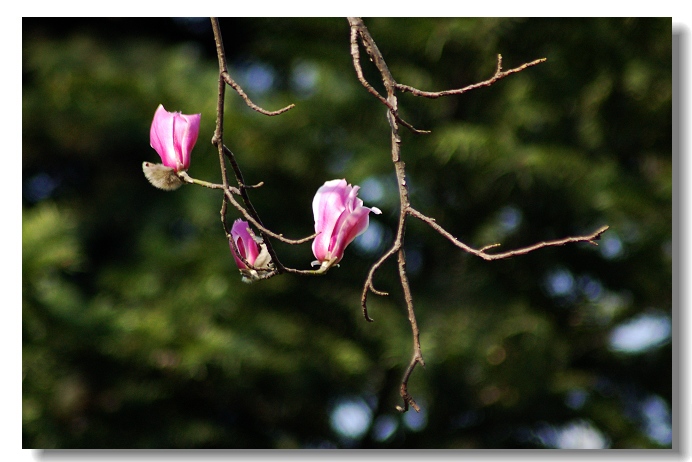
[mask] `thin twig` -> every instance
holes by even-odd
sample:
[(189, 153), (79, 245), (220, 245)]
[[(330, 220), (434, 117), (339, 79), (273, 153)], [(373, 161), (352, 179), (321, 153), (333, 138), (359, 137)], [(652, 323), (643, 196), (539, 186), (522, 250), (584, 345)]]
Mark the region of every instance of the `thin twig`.
[(274, 111), (268, 111), (260, 107), (253, 103), (247, 95), (242, 89), (232, 78), (228, 72), (222, 72), (221, 76), (227, 84), (233, 88), (245, 102), (250, 108), (264, 115), (270, 116), (274, 116), (279, 115), (295, 107), (295, 104), (291, 104), (281, 109)]
[(369, 322), (375, 321), (369, 316), (367, 306), (367, 297), (369, 292), (373, 292), (377, 295), (384, 296), (388, 296), (387, 292), (377, 290), (374, 286), (373, 279), (375, 273), (385, 261), (395, 254), (400, 249), (400, 243), (396, 239), (393, 246), (372, 265), (366, 278), (362, 292), (361, 299), (361, 305), (364, 318)]
[(592, 233), (584, 236), (574, 236), (561, 239), (541, 242), (525, 247), (505, 252), (494, 254), (487, 254), (486, 250), (500, 246), (500, 244), (494, 244), (486, 246), (478, 250), (471, 247), (458, 240), (441, 226), (433, 219), (410, 207), (408, 213), (426, 223), (439, 233), (445, 237), (456, 246), (469, 253), (488, 261), (504, 259), (529, 253), (542, 248), (548, 247), (561, 246), (572, 243), (583, 242), (598, 246), (597, 241), (600, 237), (609, 227), (603, 226)]
[[(400, 147), (401, 139), (399, 135), (397, 112), (398, 103), (395, 91), (396, 83), (378, 47), (370, 35), (361, 18), (348, 18), (352, 31), (352, 50), (354, 46), (353, 40), (356, 35), (360, 36), (368, 53), (381, 75), (383, 83), (387, 91), (388, 96), (386, 100), (387, 107), (390, 108), (388, 120), (390, 125), (391, 137), (391, 155), (395, 170), (400, 199), (400, 211), (396, 237), (391, 248), (372, 266), (364, 285), (361, 300), (364, 316), (368, 321), (372, 321), (367, 312), (367, 292), (371, 291), (377, 294), (385, 294), (374, 289), (373, 282), (374, 274), (385, 261), (399, 251), (403, 246), (404, 233), (405, 229), (406, 210), (410, 205), (404, 164), (401, 160), (400, 153)], [(360, 67), (356, 66), (357, 74)]]
[(423, 91), (410, 86), (396, 83), (396, 88), (401, 91), (405, 92), (409, 92), (416, 96), (424, 97), (434, 99), (441, 97), (455, 95), (459, 95), (478, 88), (490, 86), (499, 80), (512, 74), (520, 72), (529, 67), (531, 67), (546, 61), (548, 58), (541, 58), (506, 71), (502, 71), (502, 56), (498, 55), (497, 67), (495, 73), (490, 79), (464, 87), (459, 89), (447, 90), (436, 92)]
[[(224, 48), (218, 18), (212, 17), (211, 22), (216, 44), (217, 55), (219, 63), (219, 70), (220, 80), (232, 87), (251, 109), (268, 116), (273, 116), (281, 114), (296, 106), (292, 104), (276, 111), (268, 111), (258, 106), (250, 100), (250, 99), (240, 86), (233, 80), (228, 71)], [(222, 92), (219, 92), (219, 96), (222, 96)]]
[[(235, 200), (232, 195), (226, 191), (221, 210), (221, 219), (228, 239), (231, 240), (225, 214), (226, 210), (225, 203), (229, 201), (255, 225), (261, 225), (261, 221), (245, 190), (243, 176), (232, 152), (226, 148), (223, 142), (223, 119), (225, 99), (225, 86), (229, 78), (223, 40), (218, 19), (212, 17), (211, 20), (216, 46), (219, 69), (219, 84), (217, 104), (217, 123), (212, 142), (218, 149), (224, 187), (228, 185), (228, 181), (224, 157), (228, 157), (234, 172), (237, 182), (240, 187), (240, 193), (246, 208), (241, 207)], [(278, 272), (283, 272), (283, 267), (267, 237), (266, 230), (260, 230), (260, 234), (265, 242), (269, 254)], [(238, 84), (233, 82), (234, 88), (239, 95), (248, 101), (247, 97)]]
[(419, 331), (416, 319), (411, 292), (405, 269), (406, 261), (404, 250), (400, 249), (398, 253), (398, 258), (399, 276), (403, 291), (408, 313), (408, 318), (411, 325), (413, 337), (413, 345), (414, 349), (412, 358), (404, 374), (400, 388), (400, 394), (405, 406), (397, 406), (396, 408), (401, 412), (406, 412), (409, 406), (413, 407), (416, 412), (420, 412), (420, 408), (408, 391), (408, 381), (415, 367), (419, 364), (425, 368), (425, 364), (423, 359), (419, 335)]

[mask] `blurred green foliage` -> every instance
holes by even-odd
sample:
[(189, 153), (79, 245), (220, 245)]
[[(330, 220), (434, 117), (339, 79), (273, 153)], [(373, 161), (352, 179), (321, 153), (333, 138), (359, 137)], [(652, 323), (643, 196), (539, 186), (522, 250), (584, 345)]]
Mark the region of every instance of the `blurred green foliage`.
[[(141, 171), (141, 161), (159, 161), (147, 140), (156, 105), (202, 115), (202, 127), (189, 174), (209, 181), (220, 182), (218, 158), (210, 141), (214, 126), (218, 70), (209, 19), (23, 19), (23, 219), (22, 232), (23, 358), (23, 447), (28, 448), (521, 448), (566, 447), (663, 448), (672, 446), (672, 264), (671, 19), (366, 18), (365, 22), (398, 81), (427, 90), (459, 88), (491, 77), (501, 52), (505, 70), (543, 56), (548, 62), (468, 94), (432, 100), (400, 95), (402, 117), (431, 135), (403, 134), (402, 154), (407, 165), (413, 205), (466, 243), (478, 247), (499, 241), (507, 249), (611, 226), (598, 248), (584, 244), (542, 250), (506, 261), (484, 262), (460, 251), (419, 221), (409, 220), (405, 243), (426, 368), (416, 369), (408, 386), (423, 411), (397, 414), (398, 384), (411, 353), (411, 334), (393, 261), (384, 265), (374, 281), (389, 297), (370, 296), (371, 324), (363, 319), (358, 300), (367, 269), (392, 240), (398, 210), (385, 110), (358, 82), (352, 67), (346, 19), (223, 19), (221, 23), (231, 73), (255, 102), (272, 111), (293, 102), (297, 108), (272, 119), (251, 111), (230, 89), (226, 98), (225, 141), (236, 155), (248, 183), (266, 183), (250, 195), (268, 228), (294, 238), (312, 233), (311, 199), (323, 181), (341, 177), (361, 186), (366, 205), (380, 207), (385, 214), (372, 218), (371, 232), (350, 246), (340, 267), (319, 278), (285, 275), (250, 285), (241, 283), (219, 220), (219, 192), (190, 186), (169, 194), (150, 187)], [(307, 269), (313, 258), (309, 246), (275, 245), (285, 265)], [(380, 89), (373, 66), (363, 58), (368, 79)]]

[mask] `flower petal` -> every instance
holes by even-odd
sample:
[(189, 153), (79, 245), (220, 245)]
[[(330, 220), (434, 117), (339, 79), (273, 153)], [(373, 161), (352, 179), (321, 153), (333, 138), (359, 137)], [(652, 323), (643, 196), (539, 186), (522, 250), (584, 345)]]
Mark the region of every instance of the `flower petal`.
[(174, 127), (174, 114), (169, 112), (160, 104), (155, 112), (150, 131), (150, 145), (159, 155), (164, 165), (172, 168), (177, 169), (177, 158), (175, 151), (174, 141), (172, 135)]
[(190, 164), (190, 155), (198, 137), (201, 118), (201, 114), (187, 115), (177, 113), (174, 128), (174, 135), (176, 147), (176, 152), (181, 168), (188, 169)]
[(352, 213), (347, 215), (343, 222), (336, 232), (336, 238), (333, 243), (331, 251), (331, 256), (337, 258), (336, 264), (342, 259), (345, 249), (355, 238), (366, 230), (369, 225), (369, 215), (370, 209), (363, 207), (359, 207)]

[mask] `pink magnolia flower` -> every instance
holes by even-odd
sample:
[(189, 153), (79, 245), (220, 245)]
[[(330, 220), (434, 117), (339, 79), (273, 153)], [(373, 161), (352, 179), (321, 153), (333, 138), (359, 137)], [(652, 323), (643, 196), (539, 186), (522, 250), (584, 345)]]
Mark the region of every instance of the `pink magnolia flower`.
[(190, 155), (198, 137), (200, 125), (201, 114), (187, 115), (176, 112), (167, 112), (163, 105), (159, 105), (155, 113), (150, 130), (150, 144), (162, 159), (163, 165), (171, 168), (176, 171), (187, 170), (190, 165)]
[(157, 164), (143, 161), (142, 168), (145, 176), (155, 187), (165, 190), (175, 190), (184, 183), (177, 173), (188, 169), (190, 164), (190, 154), (196, 142), (199, 133), (201, 114), (185, 115), (178, 112), (167, 112), (163, 105), (159, 105), (155, 113), (150, 130), (150, 143), (162, 159), (163, 164)]
[[(234, 251), (232, 243), (228, 242), (236, 263), (243, 276), (243, 281), (250, 282), (260, 278), (265, 274), (271, 270), (270, 264), (271, 259), (265, 245), (260, 238), (256, 237), (250, 228), (249, 223), (238, 218), (234, 223), (231, 230), (231, 236), (240, 256)], [(254, 268), (250, 268), (242, 261), (241, 256)]]
[(317, 261), (312, 264), (320, 264), (322, 269), (326, 269), (342, 260), (345, 249), (355, 238), (366, 230), (369, 224), (369, 212), (380, 214), (380, 210), (375, 207), (369, 208), (363, 206), (363, 201), (357, 197), (359, 186), (352, 186), (343, 179), (335, 179), (324, 183), (318, 190), (313, 200), (313, 211), (315, 222), (315, 230), (318, 234), (313, 242), (312, 248)]

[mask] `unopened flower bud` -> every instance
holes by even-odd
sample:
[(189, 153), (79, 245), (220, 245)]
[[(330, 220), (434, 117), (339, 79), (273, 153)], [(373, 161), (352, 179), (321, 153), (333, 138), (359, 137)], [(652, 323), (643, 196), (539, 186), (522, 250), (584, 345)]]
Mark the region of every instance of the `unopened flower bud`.
[(175, 190), (183, 184), (177, 173), (188, 169), (190, 164), (190, 154), (196, 142), (199, 133), (201, 114), (187, 115), (176, 112), (167, 112), (163, 105), (159, 105), (155, 113), (150, 130), (150, 145), (154, 148), (161, 158), (163, 164), (156, 164), (147, 162), (143, 162), (143, 172), (152, 185), (165, 190)]
[[(238, 256), (234, 250), (232, 243), (228, 242), (236, 263), (243, 277), (243, 282), (252, 282), (262, 278), (273, 269), (271, 263), (271, 259), (266, 246), (260, 237), (255, 236), (247, 222), (238, 218), (234, 223), (231, 230), (231, 236), (239, 254)], [(244, 258), (253, 268), (248, 267), (243, 261)]]

